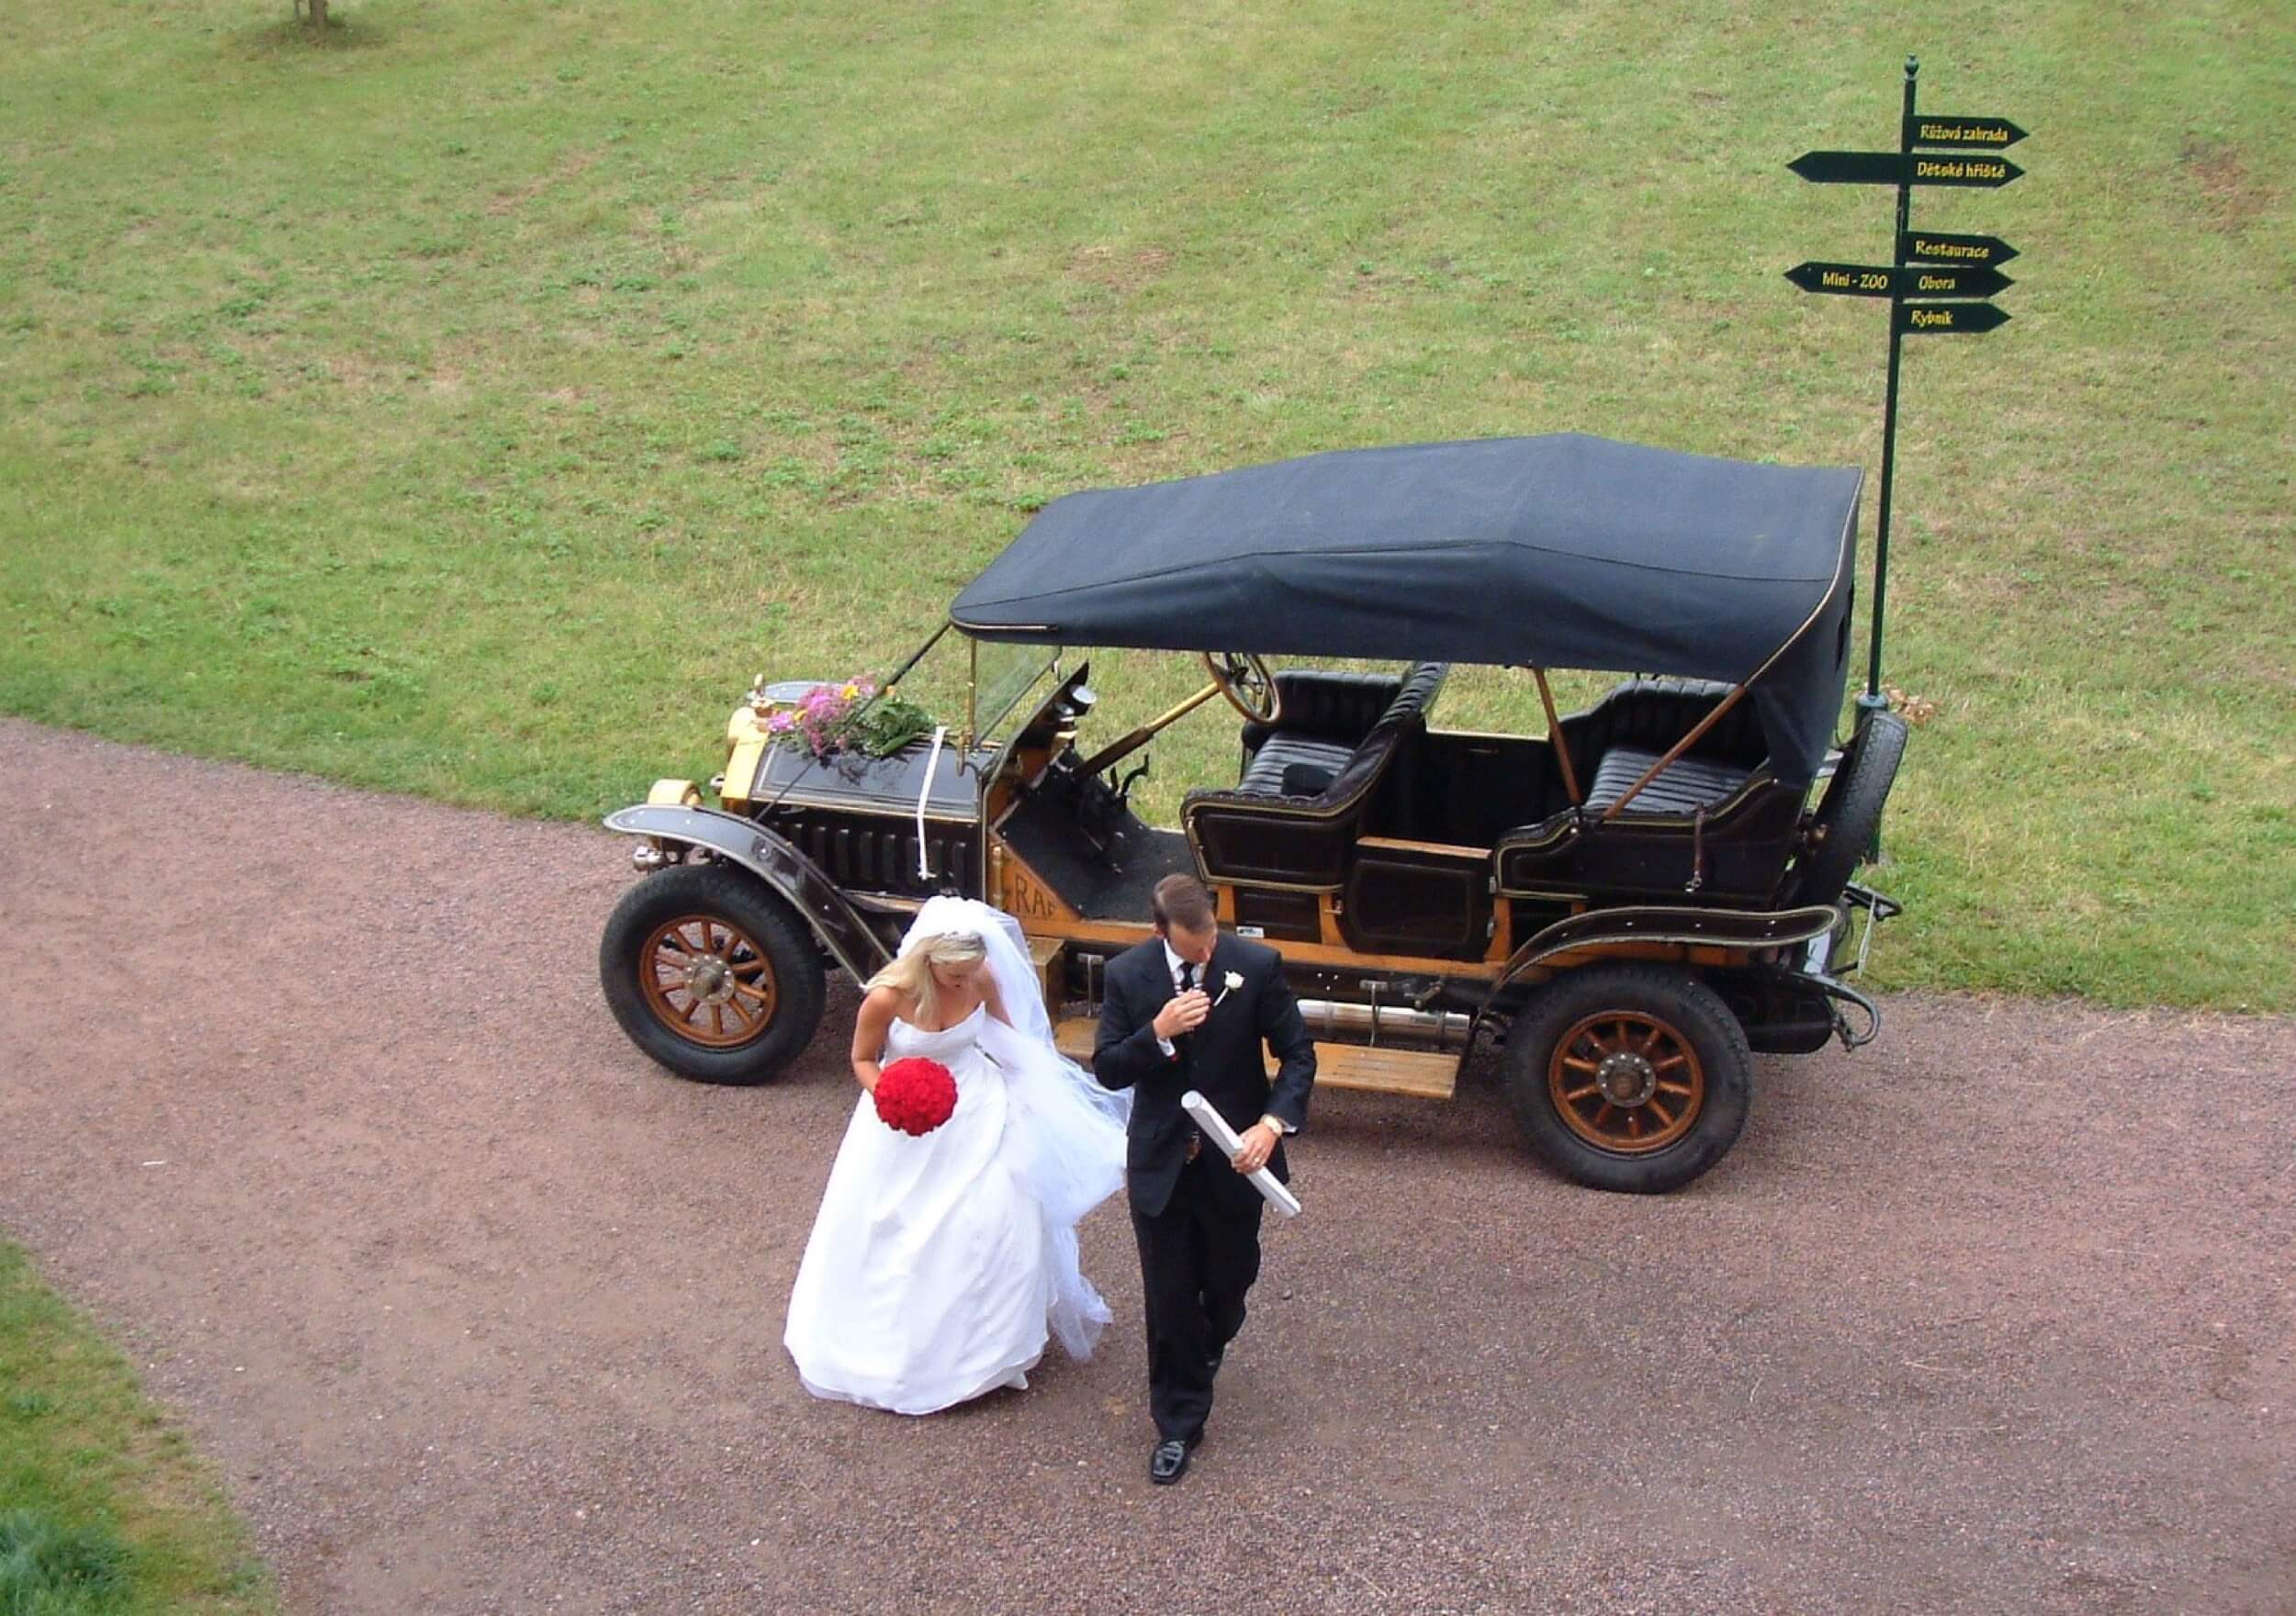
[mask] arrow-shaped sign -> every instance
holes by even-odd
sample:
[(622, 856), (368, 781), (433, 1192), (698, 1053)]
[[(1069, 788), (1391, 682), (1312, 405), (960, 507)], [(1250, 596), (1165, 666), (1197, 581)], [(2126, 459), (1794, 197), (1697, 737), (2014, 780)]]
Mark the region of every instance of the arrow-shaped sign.
[(2004, 149), (2026, 138), (2027, 132), (2006, 118), (1924, 115), (1909, 118), (1905, 124), (1904, 143), (1908, 147), (1923, 146), (1964, 149)]
[(1898, 256), (1905, 263), (1934, 263), (1975, 265), (1998, 265), (2020, 255), (2019, 251), (2002, 240), (1991, 236), (1953, 234), (1908, 230), (1900, 235)]
[(2008, 322), (2011, 316), (1997, 305), (1989, 303), (1933, 304), (1910, 302), (1897, 307), (1896, 330), (1906, 333), (1977, 333), (1992, 331)]
[(1915, 153), (1905, 159), (1910, 165), (1909, 179), (1915, 185), (1998, 188), (2018, 179), (2024, 171), (2006, 159), (1980, 155), (1960, 156)]
[(1916, 265), (1896, 269), (1896, 281), (1900, 295), (1963, 298), (1988, 297), (2014, 285), (2013, 280), (1987, 267), (1945, 267)]
[(1891, 296), (1894, 272), (1891, 267), (1836, 263), (1806, 262), (1784, 273), (1786, 278), (1807, 292), (1835, 295), (1882, 297)]
[(1908, 158), (1899, 152), (1815, 151), (1806, 152), (1787, 165), (1791, 171), (1814, 183), (1899, 184)]
[(1785, 277), (1806, 291), (1824, 294), (1883, 297), (1891, 296), (1894, 272), (1891, 267), (1834, 263), (1806, 262), (1784, 273)]
[(2009, 278), (1985, 267), (1885, 266), (1807, 261), (1784, 273), (1787, 279), (1806, 291), (1821, 294), (1881, 297), (1893, 295), (1942, 297), (1987, 297), (2015, 284)]
[(1815, 183), (1911, 185), (1996, 188), (2011, 183), (2025, 172), (2004, 158), (1896, 152), (1813, 151), (1787, 164), (1791, 171)]

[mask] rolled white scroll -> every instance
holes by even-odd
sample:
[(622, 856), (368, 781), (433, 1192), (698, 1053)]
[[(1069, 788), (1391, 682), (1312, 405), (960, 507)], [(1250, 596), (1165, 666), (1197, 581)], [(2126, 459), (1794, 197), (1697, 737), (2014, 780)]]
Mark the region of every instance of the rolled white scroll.
[[(1189, 1090), (1181, 1097), (1181, 1106), (1197, 1123), (1204, 1134), (1232, 1162), (1242, 1147), (1239, 1136), (1199, 1092)], [(1248, 1181), (1278, 1214), (1287, 1218), (1298, 1216), (1302, 1206), (1299, 1200), (1266, 1166), (1248, 1175)]]

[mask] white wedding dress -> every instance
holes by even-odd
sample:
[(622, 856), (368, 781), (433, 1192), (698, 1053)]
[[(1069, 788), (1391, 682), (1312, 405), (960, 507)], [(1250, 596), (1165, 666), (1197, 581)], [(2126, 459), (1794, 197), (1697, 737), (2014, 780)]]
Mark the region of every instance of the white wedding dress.
[(1006, 915), (969, 900), (934, 899), (924, 907), (903, 947), (944, 931), (983, 936), (1004, 1004), (1020, 1027), (1007, 1027), (980, 1007), (951, 1027), (931, 1032), (895, 1017), (883, 1060), (916, 1056), (940, 1061), (957, 1081), (958, 1104), (946, 1124), (918, 1138), (884, 1125), (869, 1094), (861, 1094), (837, 1156), (790, 1301), (784, 1342), (809, 1393), (912, 1415), (934, 1412), (1002, 1386), (1022, 1387), (1053, 1332), (1075, 1358), (1087, 1357), (1110, 1310), (1080, 1272), (1075, 1224), (1121, 1184), (1126, 1097), (1109, 1094), (1053, 1049), (1049, 1025)]

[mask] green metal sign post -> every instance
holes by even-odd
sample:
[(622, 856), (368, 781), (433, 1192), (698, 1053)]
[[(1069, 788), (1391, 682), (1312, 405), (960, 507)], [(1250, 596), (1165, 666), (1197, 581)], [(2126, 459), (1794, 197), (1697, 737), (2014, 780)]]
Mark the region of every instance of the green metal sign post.
[(2028, 132), (2004, 118), (1921, 115), (1915, 109), (1919, 60), (1909, 56), (1905, 64), (1898, 152), (1812, 151), (1786, 165), (1811, 183), (1890, 185), (1896, 189), (1895, 262), (1887, 265), (1806, 261), (1784, 275), (1805, 291), (1824, 295), (1887, 298), (1890, 307), (1885, 411), (1868, 683), (1858, 702), (1863, 711), (1887, 707), (1880, 685), (1902, 342), (1907, 334), (1975, 334), (1998, 329), (2011, 318), (2005, 310), (1982, 300), (2014, 284), (1997, 268), (2019, 253), (1999, 238), (1914, 231), (1908, 225), (1914, 187), (1998, 188), (2019, 179), (2025, 171), (1996, 153), (2025, 139)]

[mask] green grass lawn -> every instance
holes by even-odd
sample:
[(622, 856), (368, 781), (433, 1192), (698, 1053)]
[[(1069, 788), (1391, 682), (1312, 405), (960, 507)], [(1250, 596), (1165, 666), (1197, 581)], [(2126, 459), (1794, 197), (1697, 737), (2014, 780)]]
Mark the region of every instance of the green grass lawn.
[[(1885, 883), (1910, 903), (1880, 962), (1886, 982), (2254, 1008), (2296, 1006), (2296, 663), (2290, 555), (2296, 12), (2268, 3), (1935, 5), (1901, 25), (1865, 6), (1080, 4), (866, 8), (524, 0), (338, 0), (339, 32), (317, 49), (285, 24), (286, 0), (180, 0), (89, 11), (13, 6), (0, 84), (0, 706), (51, 723), (522, 812), (581, 816), (632, 798), (657, 773), (712, 773), (723, 714), (750, 677), (884, 667), (1048, 496), (1344, 445), (1570, 429), (1745, 457), (1878, 466), (1883, 309), (1792, 289), (1788, 265), (1887, 252), (1887, 194), (1799, 182), (1783, 165), (1806, 149), (1888, 144), (1905, 52), (1919, 52), (1926, 108), (2009, 117), (2032, 131), (2007, 190), (1920, 194), (1917, 223), (2004, 235), (2020, 248), (2004, 332), (1908, 345), (1888, 677), (1935, 704), (1894, 802)], [(1201, 717), (1157, 754), (1161, 791), (1232, 761), (1232, 734)], [(1096, 679), (1120, 713), (1145, 711), (1180, 675), (1136, 657)], [(1466, 690), (1452, 713), (1536, 729), (1518, 682)]]
[(266, 1579), (211, 1475), (193, 1455), (184, 1435), (141, 1398), (129, 1366), (99, 1341), (89, 1325), (40, 1285), (19, 1251), (0, 1240), (0, 1616), (256, 1616), (276, 1609)]

